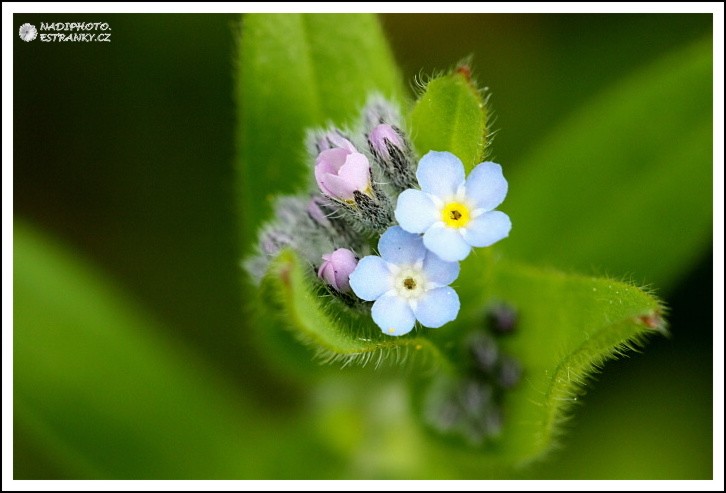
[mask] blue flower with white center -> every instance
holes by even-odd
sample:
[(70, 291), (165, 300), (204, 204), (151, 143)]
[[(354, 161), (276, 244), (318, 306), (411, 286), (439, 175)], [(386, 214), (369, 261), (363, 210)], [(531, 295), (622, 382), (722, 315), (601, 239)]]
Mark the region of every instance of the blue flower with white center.
[(381, 256), (367, 256), (361, 259), (349, 278), (351, 288), (358, 297), (367, 301), (374, 301), (371, 312), (373, 320), (385, 334), (399, 336), (411, 332), (417, 319), (424, 327), (437, 328), (457, 318), (460, 303), (457, 293), (448, 285), (459, 276), (459, 263), (444, 261), (426, 249), (420, 236), (406, 232), (397, 225), (386, 230), (379, 240), (378, 247)]
[(506, 197), (508, 186), (500, 165), (492, 162), (484, 162), (477, 165), (466, 178), (463, 164), (459, 158), (449, 152), (430, 151), (420, 160), (416, 174), (421, 190), (407, 189), (399, 195), (395, 212), (395, 217), (402, 228), (409, 233), (423, 234), (423, 244), (431, 251), (446, 261), (459, 261), (465, 259), (473, 247), (486, 247), (508, 236), (511, 229), (511, 221), (505, 213), (494, 210)]

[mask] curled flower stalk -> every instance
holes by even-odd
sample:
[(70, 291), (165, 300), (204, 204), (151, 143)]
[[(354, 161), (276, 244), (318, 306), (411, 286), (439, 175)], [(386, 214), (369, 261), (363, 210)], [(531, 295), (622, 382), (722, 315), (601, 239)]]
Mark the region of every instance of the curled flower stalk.
[(309, 131), (308, 152), (314, 186), (308, 198), (279, 198), (275, 218), (262, 229), (258, 255), (248, 263), (249, 271), (258, 277), (271, 257), (284, 247), (292, 248), (309, 261), (312, 270), (333, 295), (339, 295), (370, 312), (371, 319), (385, 335), (400, 336), (410, 333), (417, 326), (439, 328), (456, 319), (461, 305), (457, 293), (450, 285), (459, 275), (459, 261), (465, 258), (473, 247), (488, 246), (508, 235), (511, 224), (506, 214), (495, 210), (507, 194), (507, 183), (498, 164), (486, 162), (475, 167), (467, 179), (460, 158), (447, 151), (430, 151), (418, 162), (394, 106), (375, 96), (363, 110), (359, 128), (344, 130), (333, 128)]
[[(654, 329), (663, 329), (663, 308), (657, 299), (626, 283), (526, 265), (526, 241), (539, 235), (523, 203), (552, 205), (559, 199), (537, 188), (544, 171), (516, 176), (517, 191), (529, 184), (527, 193), (507, 202), (509, 170), (489, 159), (493, 132), (488, 90), (479, 85), (465, 63), (425, 81), (404, 114), (377, 91), (403, 102), (396, 77), (388, 82), (372, 69), (386, 56), (358, 57), (365, 44), (357, 41), (340, 61), (338, 73), (329, 66), (345, 36), (336, 36), (335, 42), (317, 42), (310, 47), (330, 49), (329, 55), (311, 58), (296, 80), (304, 82), (311, 66), (325, 82), (311, 91), (293, 91), (286, 100), (267, 90), (285, 60), (298, 56), (297, 48), (262, 78), (264, 105), (249, 97), (242, 162), (247, 186), (242, 212), (250, 216), (243, 226), (248, 230), (268, 208), (253, 208), (269, 196), (268, 184), (296, 190), (296, 195), (274, 198), (274, 215), (258, 231), (257, 250), (245, 261), (252, 278), (260, 283), (251, 307), (263, 317), (255, 325), (277, 360), (291, 358), (297, 370), (314, 358), (323, 363), (370, 366), (384, 371), (373, 380), (386, 381), (388, 366), (409, 369), (410, 409), (432, 433), (445, 436), (447, 453), (457, 444), (475, 449), (492, 468), (529, 462), (545, 453), (561, 432), (560, 427), (592, 371), (608, 359), (644, 341)], [(281, 102), (292, 105), (301, 102), (290, 114), (277, 115), (264, 130), (258, 130), (258, 117)], [(480, 249), (496, 245), (510, 235), (514, 219), (518, 240), (495, 254)], [(312, 29), (312, 22), (294, 22), (303, 30), (302, 43), (332, 29)], [(292, 338), (309, 347), (310, 352), (286, 351)], [(275, 141), (276, 124), (291, 140)], [(297, 187), (284, 175), (304, 174)], [(264, 40), (272, 30), (259, 30), (255, 39)], [(285, 133), (282, 119), (293, 121)], [(262, 67), (272, 67), (264, 53)], [(369, 94), (362, 108), (354, 107)], [(558, 162), (550, 156), (541, 162)]]

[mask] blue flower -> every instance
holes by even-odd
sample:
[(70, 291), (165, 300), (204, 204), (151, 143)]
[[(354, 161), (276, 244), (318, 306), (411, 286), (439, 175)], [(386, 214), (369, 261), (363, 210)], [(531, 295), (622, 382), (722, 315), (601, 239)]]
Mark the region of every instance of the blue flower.
[(426, 249), (420, 236), (406, 232), (397, 225), (388, 229), (380, 238), (378, 248), (381, 256), (367, 256), (360, 260), (356, 268), (350, 276), (350, 286), (355, 294), (360, 298), (367, 301), (375, 301), (371, 311), (374, 322), (387, 334), (397, 336), (403, 335), (411, 331), (417, 319), (424, 326), (431, 328), (438, 328), (457, 317), (460, 305), (457, 293), (448, 285), (459, 276), (459, 263), (444, 261)]
[(448, 152), (429, 151), (420, 161), (416, 174), (421, 190), (407, 189), (399, 195), (395, 212), (395, 217), (402, 228), (409, 233), (423, 234), (423, 244), (431, 251), (446, 261), (460, 261), (467, 257), (472, 247), (486, 247), (506, 237), (511, 229), (511, 221), (505, 213), (493, 210), (505, 199), (508, 187), (500, 165), (492, 162), (484, 162), (477, 165), (466, 179), (463, 165), (460, 159)]

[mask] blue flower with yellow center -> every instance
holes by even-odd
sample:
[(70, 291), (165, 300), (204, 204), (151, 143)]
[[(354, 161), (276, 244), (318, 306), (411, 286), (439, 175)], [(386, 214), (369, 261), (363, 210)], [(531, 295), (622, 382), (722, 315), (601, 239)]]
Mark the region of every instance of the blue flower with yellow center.
[(508, 236), (511, 229), (511, 221), (505, 213), (493, 209), (501, 204), (507, 194), (508, 186), (500, 165), (492, 162), (484, 162), (477, 165), (466, 178), (462, 161), (450, 152), (430, 151), (420, 160), (416, 175), (421, 190), (407, 189), (399, 195), (394, 215), (402, 228), (409, 233), (422, 234), (425, 247), (445, 261), (453, 262), (465, 259), (473, 247), (486, 247)]

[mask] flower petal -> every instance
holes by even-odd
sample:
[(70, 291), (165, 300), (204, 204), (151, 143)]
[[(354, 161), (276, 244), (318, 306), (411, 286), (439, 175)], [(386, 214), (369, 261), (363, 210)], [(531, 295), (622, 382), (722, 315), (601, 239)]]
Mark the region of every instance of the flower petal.
[(430, 194), (419, 190), (409, 189), (402, 192), (398, 197), (396, 208), (394, 213), (397, 221), (404, 230), (411, 233), (423, 233), (439, 219), (439, 213), (432, 199)]
[(373, 305), (371, 311), (372, 318), (385, 334), (395, 336), (403, 335), (411, 331), (415, 323), (415, 319), (414, 314), (409, 305), (408, 301), (393, 294), (380, 297)]
[(340, 177), (336, 175), (326, 173), (316, 177), (320, 190), (329, 197), (340, 200), (353, 200), (355, 187)]
[(427, 230), (423, 237), (423, 242), (426, 248), (438, 256), (443, 260), (448, 262), (461, 261), (468, 255), (471, 249), (470, 245), (464, 240), (458, 229), (451, 228), (444, 226), (442, 222), (441, 224), (436, 224)]
[(357, 152), (355, 146), (347, 139), (335, 131), (331, 131), (326, 134), (325, 137), (328, 141), (335, 148), (342, 148), (347, 150), (351, 152)]
[(476, 247), (486, 247), (508, 236), (511, 229), (511, 221), (507, 214), (500, 211), (491, 211), (485, 213), (471, 221), (466, 228), (462, 228), (462, 234), (465, 241), (470, 245)]
[(448, 200), (454, 196), (459, 186), (464, 183), (465, 177), (464, 167), (460, 159), (450, 152), (446, 152), (430, 151), (420, 160), (416, 174), (420, 186), (422, 190), (441, 198), (443, 200)]
[(329, 255), (329, 259), (325, 259), (325, 255), (323, 255), (323, 260), (329, 260), (333, 270), (335, 283), (330, 283), (338, 292), (346, 292), (350, 291), (349, 278), (350, 274), (355, 270), (358, 262), (353, 252), (344, 248), (339, 248)]
[(416, 319), (425, 327), (434, 328), (438, 328), (447, 323), (456, 319), (460, 308), (460, 301), (458, 295), (451, 287), (446, 286), (427, 291), (419, 300), (414, 311)]
[(387, 229), (381, 237), (378, 244), (378, 248), (381, 255), (386, 262), (397, 265), (411, 265), (423, 260), (426, 254), (426, 249), (419, 235), (406, 232), (399, 226), (394, 226)]
[(502, 168), (499, 164), (492, 162), (484, 162), (476, 166), (469, 175), (466, 181), (466, 195), (473, 205), (475, 209), (481, 208), (487, 211), (492, 210), (502, 203), (508, 191), (508, 184), (502, 173)]
[(460, 266), (458, 262), (450, 262), (442, 260), (440, 257), (430, 252), (428, 252), (424, 260), (423, 269), (425, 275), (428, 282), (436, 283), (441, 286), (445, 286), (451, 283), (458, 277), (460, 270)]
[(349, 284), (354, 293), (360, 298), (367, 301), (374, 301), (391, 289), (391, 276), (386, 262), (378, 256), (366, 256), (358, 262), (358, 264), (354, 271), (349, 275)]
[(335, 148), (322, 151), (317, 157), (316, 160), (315, 172), (317, 177), (317, 173), (326, 173), (337, 174), (339, 170), (345, 162), (347, 157), (350, 152), (339, 148)]
[(370, 166), (367, 158), (362, 154), (355, 152), (348, 155), (343, 166), (339, 169), (338, 176), (348, 184), (352, 190), (356, 190), (364, 192), (370, 187)]

